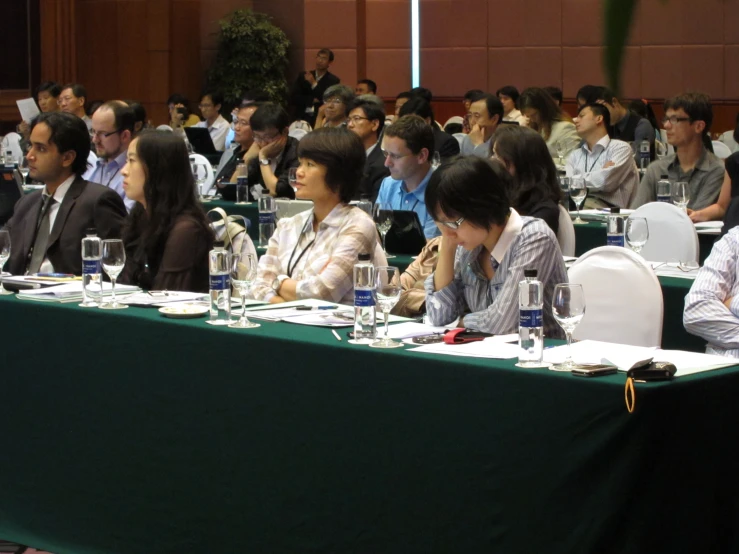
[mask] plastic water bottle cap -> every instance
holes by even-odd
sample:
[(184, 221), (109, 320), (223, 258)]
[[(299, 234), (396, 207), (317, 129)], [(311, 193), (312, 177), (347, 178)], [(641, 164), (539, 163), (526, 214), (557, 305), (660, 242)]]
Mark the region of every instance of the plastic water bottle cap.
[(368, 261), (372, 258), (371, 257), (369, 253), (362, 253), (358, 255), (358, 260), (361, 261)]
[(538, 273), (536, 269), (525, 269), (524, 272), (524, 277), (529, 278), (536, 278)]
[(94, 236), (98, 233), (97, 232), (96, 228), (92, 227), (88, 228), (85, 230), (87, 236)]
[(618, 207), (613, 207), (610, 209), (610, 213), (613, 214), (620, 214), (620, 208)]

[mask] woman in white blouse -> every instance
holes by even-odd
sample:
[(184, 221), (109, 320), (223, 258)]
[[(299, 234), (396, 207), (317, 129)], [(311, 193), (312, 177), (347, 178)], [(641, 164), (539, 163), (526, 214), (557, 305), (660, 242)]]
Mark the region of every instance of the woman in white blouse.
[(546, 142), (550, 153), (553, 159), (557, 160), (561, 151), (563, 162), (567, 159), (570, 153), (577, 149), (581, 142), (571, 117), (563, 111), (546, 91), (540, 88), (528, 88), (523, 91), (519, 99), (519, 105), (527, 126), (540, 133)]
[(298, 151), (299, 165), (297, 169), (296, 199), (314, 201), (313, 209), (279, 221), (265, 254), (259, 261), (257, 278), (252, 290), (254, 298), (274, 303), (310, 298), (346, 303), (353, 303), (353, 268), (360, 253), (370, 253), (374, 265), (386, 265), (386, 260), (378, 241), (378, 236), (373, 220), (363, 210), (349, 205), (362, 178), (365, 161), (365, 151), (358, 136), (345, 128), (321, 128), (310, 133), (301, 140)]
[(504, 112), (503, 121), (515, 122), (521, 124), (524, 119), (524, 117), (521, 112), (517, 108), (520, 94), (516, 87), (512, 86), (504, 86), (495, 93), (503, 106)]

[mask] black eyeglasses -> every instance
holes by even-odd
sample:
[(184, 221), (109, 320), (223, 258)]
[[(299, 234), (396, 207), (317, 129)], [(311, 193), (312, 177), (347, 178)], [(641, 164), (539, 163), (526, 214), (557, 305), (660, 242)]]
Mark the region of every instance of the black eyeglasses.
[(668, 121), (671, 125), (675, 125), (680, 122), (686, 121), (690, 121), (692, 119), (689, 117), (679, 117), (674, 115), (670, 117), (663, 117), (661, 121), (663, 125), (667, 123)]
[(91, 130), (89, 135), (93, 138), (95, 138), (96, 137), (100, 139), (109, 137), (114, 134), (119, 133), (119, 130), (115, 130), (110, 132), (98, 131)]

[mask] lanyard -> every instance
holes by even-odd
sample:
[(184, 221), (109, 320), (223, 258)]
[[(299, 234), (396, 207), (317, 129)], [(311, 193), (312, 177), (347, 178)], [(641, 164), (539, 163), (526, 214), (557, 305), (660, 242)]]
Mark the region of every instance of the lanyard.
[(287, 274), (291, 279), (293, 272), (304, 255), (313, 245), (315, 243), (316, 237), (302, 250), (293, 264), (293, 257), (294, 257), (300, 242), (303, 236), (306, 232), (309, 224), (311, 224), (313, 220), (313, 213), (311, 210), (310, 216), (307, 220), (302, 229), (297, 242), (290, 257), (287, 268)]
[(592, 172), (596, 164), (602, 155), (605, 151), (605, 147), (599, 154), (591, 166), (589, 170), (588, 169), (587, 165), (590, 154), (586, 152), (585, 165), (586, 173), (588, 173)]

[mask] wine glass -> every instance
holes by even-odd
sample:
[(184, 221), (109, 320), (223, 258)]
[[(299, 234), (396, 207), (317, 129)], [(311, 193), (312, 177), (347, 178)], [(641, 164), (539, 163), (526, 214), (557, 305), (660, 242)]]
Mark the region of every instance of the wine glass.
[(558, 141), (556, 145), (556, 149), (560, 166), (564, 165), (564, 160), (566, 153), (566, 148), (565, 144), (561, 141)]
[(440, 155), (438, 151), (434, 151), (431, 162), (431, 168), (432, 170), (436, 170), (441, 164), (441, 160)]
[(582, 285), (578, 284), (569, 284), (565, 283), (555, 285), (552, 302), (553, 317), (566, 333), (567, 341), (567, 357), (564, 363), (552, 366), (556, 370), (572, 370), (575, 365), (572, 359), (572, 350), (571, 345), (573, 332), (583, 317), (585, 312), (585, 300)]
[(256, 257), (252, 254), (244, 254), (234, 253), (232, 257), (231, 278), (233, 286), (238, 290), (241, 300), (241, 315), (239, 320), (230, 324), (229, 327), (243, 329), (260, 327), (260, 325), (249, 321), (246, 316), (246, 297), (249, 293), (252, 283), (256, 277), (257, 269), (257, 262)]
[(100, 304), (100, 308), (110, 310), (127, 308), (129, 307), (116, 301), (115, 290), (116, 279), (123, 269), (125, 264), (126, 256), (123, 241), (119, 239), (108, 239), (103, 241), (102, 248), (102, 265), (104, 270), (111, 279), (112, 289), (112, 294), (110, 302)]
[(203, 163), (192, 162), (192, 170), (196, 185), (196, 193), (199, 200), (201, 201), (203, 200), (202, 189), (203, 184), (207, 181), (207, 169)]
[(575, 204), (577, 209), (577, 216), (573, 223), (576, 224), (584, 224), (587, 222), (580, 218), (580, 208), (587, 195), (587, 191), (584, 177), (572, 177), (570, 184), (570, 196)]
[(392, 340), (389, 336), (388, 323), (390, 310), (398, 302), (402, 289), (400, 281), (400, 274), (398, 268), (394, 267), (375, 267), (376, 301), (377, 305), (382, 311), (384, 315), (385, 331), (385, 337), (369, 345), (374, 348), (394, 348), (403, 347), (402, 343)]
[(649, 239), (649, 233), (648, 224), (646, 218), (638, 217), (629, 217), (626, 222), (626, 226), (625, 233), (627, 242), (633, 251), (638, 254)]
[(390, 204), (386, 202), (378, 202), (375, 203), (373, 210), (373, 218), (376, 224), (377, 228), (381, 235), (382, 240), (383, 250), (387, 259), (394, 258), (394, 255), (388, 254), (385, 243), (386, 235), (391, 227), (392, 225), (392, 208)]
[[(9, 258), (11, 253), (11, 240), (9, 231), (2, 230), (4, 231), (0, 231), (0, 273), (2, 273), (2, 269)], [(10, 295), (14, 293), (5, 289), (2, 281), (0, 278), (0, 295)]]
[(297, 192), (297, 185), (296, 187), (297, 179), (297, 167), (294, 167), (289, 169), (289, 183), (295, 192)]
[(30, 169), (28, 165), (28, 161), (25, 155), (21, 154), (18, 158), (18, 169), (22, 176), (23, 180), (23, 185), (25, 185), (30, 171)]
[(690, 192), (689, 183), (685, 182), (675, 182), (672, 187), (672, 203), (682, 210), (687, 213), (687, 206), (690, 201)]
[(569, 209), (569, 202), (570, 192), (571, 178), (566, 176), (559, 177), (560, 187), (562, 191), (563, 197), (563, 202), (562, 200), (564, 206)]

